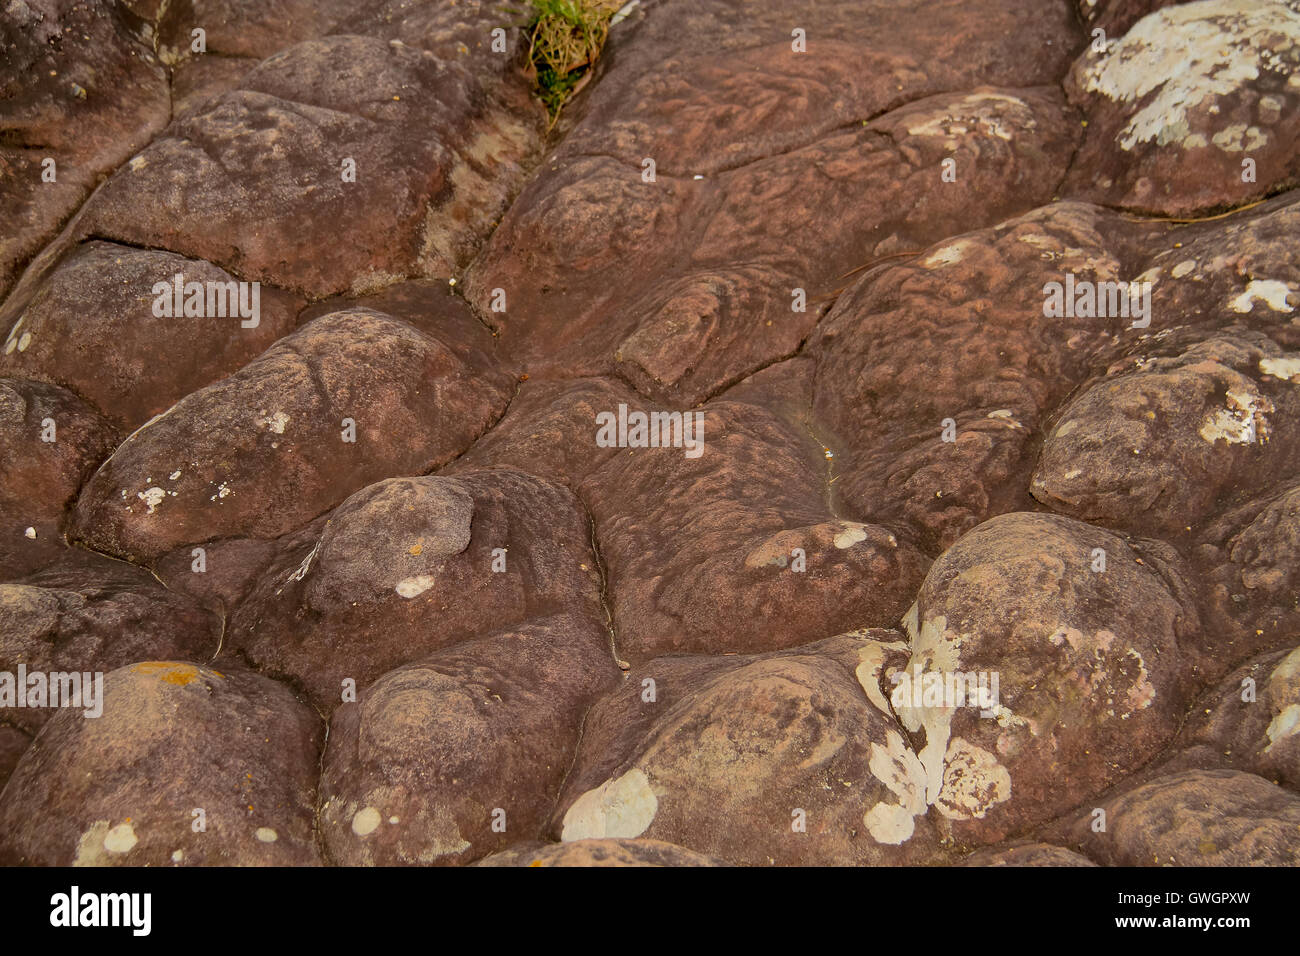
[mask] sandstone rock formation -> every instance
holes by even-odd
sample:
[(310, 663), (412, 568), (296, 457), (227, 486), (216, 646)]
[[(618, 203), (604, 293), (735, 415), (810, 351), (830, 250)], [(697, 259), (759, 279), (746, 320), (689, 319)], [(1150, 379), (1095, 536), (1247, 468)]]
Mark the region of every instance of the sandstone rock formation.
[(525, 19), (487, 0), (16, 0), (0, 6), (0, 865), (584, 866), (859, 865), (1015, 866), (1296, 865), (1300, 857), (1300, 0), (642, 0), (613, 24), (602, 56), (553, 124), (535, 93)]

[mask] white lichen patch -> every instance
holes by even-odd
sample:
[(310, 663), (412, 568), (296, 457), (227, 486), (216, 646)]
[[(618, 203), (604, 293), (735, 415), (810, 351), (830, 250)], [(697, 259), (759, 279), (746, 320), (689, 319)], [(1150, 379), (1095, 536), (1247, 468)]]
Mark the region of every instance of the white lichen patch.
[(262, 417), (257, 419), (256, 424), (261, 427), (265, 427), (270, 431), (276, 434), (283, 434), (287, 425), (291, 417), (282, 411), (278, 411), (268, 417), (264, 411)]
[(403, 598), (410, 599), (415, 597), (431, 588), (436, 581), (432, 575), (420, 575), (402, 579), (395, 587), (396, 593)]
[(997, 409), (987, 414), (987, 418), (1002, 422), (1012, 429), (1025, 429), (1024, 425), (1014, 418), (1014, 410), (1010, 409)]
[[(1275, 0), (1208, 0), (1160, 9), (1137, 22), (1123, 38), (1086, 63), (1077, 79), (1084, 89), (1123, 103), (1145, 102), (1117, 137), (1122, 150), (1131, 150), (1140, 143), (1189, 145), (1189, 114), (1203, 103), (1227, 96), (1258, 79), (1264, 69), (1294, 76), (1300, 59), (1300, 13)], [(1241, 137), (1250, 135), (1246, 128), (1238, 136), (1216, 137), (1216, 145), (1226, 150), (1243, 148)]]
[(1157, 696), (1154, 686), (1150, 681), (1149, 674), (1142, 656), (1136, 649), (1130, 649), (1126, 656), (1136, 661), (1138, 666), (1138, 673), (1126, 696), (1129, 711), (1120, 714), (1120, 719), (1127, 719), (1134, 712), (1148, 708)]
[(1229, 302), (1227, 307), (1239, 313), (1249, 313), (1253, 311), (1255, 302), (1260, 301), (1267, 305), (1272, 311), (1289, 313), (1294, 311), (1294, 307), (1289, 304), (1289, 297), (1294, 294), (1287, 283), (1276, 280), (1251, 280), (1244, 291)]
[(1174, 278), (1181, 278), (1189, 274), (1195, 270), (1197, 265), (1196, 261), (1192, 259), (1187, 259), (1180, 262), (1173, 267), (1170, 274)]
[(72, 863), (73, 867), (98, 866), (107, 865), (112, 861), (105, 844), (109, 834), (114, 829), (109, 820), (96, 820), (78, 839), (77, 849)]
[(137, 843), (138, 839), (130, 822), (125, 822), (108, 830), (103, 840), (104, 849), (110, 853), (119, 855), (128, 853)]
[(992, 753), (958, 736), (953, 739), (946, 755), (943, 786), (935, 805), (941, 814), (950, 819), (982, 819), (992, 807), (1009, 799), (1011, 795), (1011, 777), (1007, 770)]
[(858, 649), (859, 663), (855, 670), (855, 676), (870, 702), (883, 714), (892, 716), (890, 705), (881, 688), (881, 673), (889, 650), (906, 651), (906, 645), (900, 642), (878, 642), (869, 640)]
[(6, 355), (12, 353), (17, 347), (19, 335), (19, 330), (25, 318), (20, 316), (11, 329), (6, 339), (4, 351)]
[(963, 260), (967, 243), (960, 241), (939, 248), (924, 260), (921, 264), (926, 268), (935, 268), (957, 263)]
[(1037, 126), (1032, 112), (1024, 101), (1014, 96), (992, 93), (975, 93), (953, 103), (943, 116), (936, 115), (915, 125), (909, 125), (907, 131), (911, 136), (944, 136), (946, 147), (955, 148), (959, 145), (959, 137), (973, 131), (1010, 141), (1016, 128), (1031, 131)]
[[(1273, 670), (1266, 685), (1266, 692), (1276, 703), (1290, 697), (1294, 699), (1297, 691), (1297, 680), (1300, 676), (1300, 647), (1287, 655)], [(1270, 743), (1263, 749), (1267, 753), (1279, 742), (1300, 733), (1300, 703), (1288, 703), (1275, 714), (1266, 730)]]
[(352, 831), (359, 837), (366, 837), (380, 826), (381, 815), (379, 810), (372, 806), (367, 806), (359, 811), (353, 816), (351, 824)]
[(1266, 754), (1279, 742), (1300, 732), (1300, 704), (1290, 704), (1273, 718), (1266, 730), (1266, 734), (1270, 742), (1263, 750)]
[(838, 549), (846, 549), (866, 539), (867, 533), (864, 525), (845, 522), (844, 529), (836, 534), (833, 539), (834, 546)]
[(926, 780), (925, 771), (916, 755), (896, 731), (891, 730), (886, 733), (885, 746), (872, 742), (869, 763), (870, 772), (898, 799), (897, 803), (879, 802), (864, 814), (863, 822), (868, 832), (879, 844), (897, 845), (906, 842), (914, 833), (915, 817), (924, 814), (928, 808), (925, 796)]
[(1255, 126), (1249, 126), (1245, 124), (1234, 124), (1226, 127), (1212, 137), (1211, 141), (1225, 152), (1233, 152), (1252, 151), (1266, 145), (1268, 141), (1268, 135)]
[(147, 515), (154, 515), (157, 506), (166, 498), (166, 491), (160, 487), (155, 486), (149, 488), (145, 491), (137, 493), (136, 497), (144, 502), (147, 507)]
[(1268, 441), (1268, 424), (1265, 414), (1274, 411), (1272, 403), (1266, 398), (1248, 387), (1230, 387), (1225, 394), (1226, 408), (1215, 409), (1202, 424), (1198, 432), (1203, 439), (1211, 443), (1221, 440), (1234, 444), (1250, 444)]
[(278, 834), (274, 829), (267, 827), (259, 827), (255, 832), (256, 839), (264, 843), (275, 843), (278, 839)]
[(1300, 383), (1300, 357), (1279, 357), (1277, 358), (1264, 358), (1259, 361), (1259, 368), (1262, 373), (1268, 376), (1297, 383)]
[(649, 828), (658, 809), (658, 800), (645, 773), (635, 766), (623, 775), (585, 793), (577, 799), (564, 816), (561, 840), (565, 842), (591, 838), (637, 838)]
[(1289, 681), (1300, 676), (1300, 647), (1288, 654), (1274, 669), (1270, 676), (1268, 684), (1270, 691), (1275, 682)]
[[(944, 759), (947, 752), (955, 708), (925, 705), (913, 695), (908, 699), (895, 702), (895, 710), (900, 721), (907, 730), (913, 733), (924, 731), (926, 743), (918, 755), (925, 772), (927, 803), (933, 803), (942, 788)], [(909, 634), (912, 653), (909, 670), (947, 674), (960, 669), (960, 635), (947, 627), (947, 619), (943, 614), (919, 623), (909, 615), (903, 622)]]
[(109, 865), (115, 862), (114, 858), (128, 854), (139, 842), (130, 821), (113, 826), (109, 820), (97, 820), (79, 837), (76, 854), (72, 866), (98, 866)]
[(218, 501), (233, 493), (231, 489), (229, 488), (228, 483), (223, 481), (218, 485), (215, 493), (210, 496), (210, 501)]
[[(992, 807), (1011, 798), (1011, 775), (994, 754), (959, 737), (952, 738), (952, 721), (957, 708), (944, 706), (924, 706), (904, 697), (891, 702), (899, 720), (910, 733), (925, 732), (925, 744), (919, 753), (914, 752), (901, 735), (888, 731), (885, 746), (873, 743), (868, 768), (898, 799), (897, 803), (877, 802), (863, 817), (865, 827), (876, 842), (898, 845), (912, 837), (915, 817), (925, 813), (931, 804), (949, 819), (983, 818)], [(912, 606), (901, 622), (910, 639), (911, 659), (907, 669), (914, 673), (952, 673), (960, 668), (960, 650), (964, 637), (948, 625), (946, 616), (938, 615), (922, 622), (918, 604)], [(885, 645), (876, 653), (859, 652), (858, 680), (873, 700), (872, 683), (878, 684)], [(991, 713), (1006, 736), (1017, 727), (1033, 727), (1030, 722), (998, 704)]]

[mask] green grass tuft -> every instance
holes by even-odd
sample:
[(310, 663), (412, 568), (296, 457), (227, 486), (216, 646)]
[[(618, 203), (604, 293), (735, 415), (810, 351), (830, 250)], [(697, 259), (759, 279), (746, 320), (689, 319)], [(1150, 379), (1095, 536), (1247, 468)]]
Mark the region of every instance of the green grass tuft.
[(529, 0), (531, 17), (526, 27), (529, 40), (529, 61), (534, 72), (538, 96), (546, 106), (553, 126), (565, 103), (585, 84), (607, 38), (610, 20), (622, 5), (622, 0)]

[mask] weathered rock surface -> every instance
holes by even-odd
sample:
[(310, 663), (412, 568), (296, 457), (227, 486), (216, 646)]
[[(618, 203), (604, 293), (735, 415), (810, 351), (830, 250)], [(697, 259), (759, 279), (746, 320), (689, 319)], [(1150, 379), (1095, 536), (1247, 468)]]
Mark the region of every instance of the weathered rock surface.
[(342, 312), (315, 319), (231, 376), (187, 396), (129, 437), (85, 486), (74, 517), (73, 533), (96, 550), (147, 561), (179, 546), (227, 536), (274, 537), (302, 525), (366, 485), (389, 475), (427, 472), (457, 456), (504, 411), (513, 383), (492, 368), (482, 328), (455, 308), (447, 308), (438, 339), (382, 313)]
[(1144, 866), (1295, 866), (1300, 860), (1300, 797), (1247, 772), (1223, 771), (1190, 771), (1169, 775), (1112, 798), (1099, 805), (1106, 813), (1106, 831), (1094, 832), (1091, 827), (1092, 815), (1074, 825), (1071, 842), (1101, 865)]
[(132, 33), (126, 17), (115, 3), (99, 0), (69, 3), (58, 0), (13, 0), (0, 15), (0, 101), (4, 108), (0, 149), (0, 297), (7, 293), (25, 266), (56, 233), (102, 178), (135, 152), (168, 123), (169, 111), (166, 71), (151, 50)]
[(563, 616), (535, 620), (455, 647), (389, 672), (361, 693), (359, 702), (336, 708), (323, 767), (321, 827), (327, 855), (334, 863), (385, 865), (468, 862), (522, 839), (537, 839), (573, 759), (587, 707), (617, 679), (604, 630), (589, 620)]
[(1202, 597), (1207, 625), (1219, 635), (1219, 646), (1232, 649), (1222, 662), (1225, 669), (1246, 658), (1253, 650), (1288, 645), (1300, 631), (1300, 487), (1294, 485), (1281, 493), (1231, 510), (1204, 532), (1207, 543), (1198, 550), (1197, 559), (1206, 569), (1201, 576), (1206, 585)]
[[(885, 626), (898, 621), (924, 572), (925, 561), (914, 545), (883, 526), (840, 517), (827, 505), (824, 466), (813, 457), (819, 449), (792, 433), (778, 418), (753, 405), (720, 401), (704, 406), (701, 453), (696, 458), (677, 448), (626, 449), (613, 459), (585, 484), (607, 568), (621, 655), (634, 662), (667, 653), (755, 652), (787, 647), (861, 626)], [(682, 489), (676, 497), (663, 496), (663, 487)]]
[(590, 524), (571, 492), (540, 479), (506, 470), (450, 476), (389, 479), (359, 491), (305, 531), (288, 537), (229, 619), (227, 640), (259, 667), (300, 683), (323, 710), (337, 705), (346, 678), (363, 688), (388, 670), (492, 629), (561, 611), (591, 623), (605, 635), (598, 563), (590, 548)]
[(303, 865), (317, 862), (314, 823), (317, 766), (324, 728), (316, 714), (279, 683), (241, 670), (217, 670), (183, 662), (141, 662), (105, 675), (103, 717), (86, 720), (75, 710), (61, 710), (48, 723), (20, 761), (0, 799), (0, 861), (7, 865)]
[[(79, 551), (65, 551), (54, 562), (33, 574), (0, 584), (0, 672), (16, 674), (20, 665), (31, 672), (103, 673), (139, 660), (176, 658), (208, 661), (217, 651), (221, 637), (221, 621), (184, 596), (166, 590), (147, 571)], [(10, 708), (13, 702), (0, 708), (6, 720), (32, 733), (53, 714), (52, 688), (45, 688), (45, 706), (30, 706)]]
[(1097, 865), (1078, 853), (1063, 848), (1041, 843), (1020, 843), (1003, 848), (991, 847), (977, 851), (964, 858), (959, 865), (964, 866), (997, 867), (1092, 867)]
[[(13, 672), (108, 673), (104, 712), (0, 705), (0, 863), (156, 865), (1295, 865), (1300, 831), (1300, 650), (1300, 0), (657, 0), (623, 7), (598, 62), (551, 126), (533, 85), (527, 21), (494, 0), (11, 0), (0, 10), (0, 295), (0, 702)], [(177, 275), (237, 292), (260, 282), (257, 323), (215, 308), (158, 317), (153, 288)]]
[[(313, 296), (378, 287), (410, 275), (455, 275), (465, 265), (517, 186), (525, 159), (535, 146), (539, 118), (530, 110), (512, 110), (484, 90), (471, 73), (426, 51), (369, 37), (337, 36), (302, 42), (261, 62), (240, 80), (240, 86), (179, 117), (170, 129), (112, 176), (86, 208), (80, 232), (208, 260), (247, 280), (260, 280)], [(325, 245), (313, 241), (321, 234), (339, 237)]]
[[(84, 398), (126, 431), (132, 431), (194, 390), (236, 371), (293, 329), (300, 301), (269, 286), (241, 291), (232, 276), (211, 264), (170, 254), (93, 241), (82, 246), (46, 280), (18, 320), (0, 357), (0, 373), (59, 384)], [(208, 316), (173, 314), (175, 275), (182, 275), (182, 289), (195, 282), (203, 285), (199, 298)], [(195, 304), (194, 291), (190, 288), (182, 300)], [(166, 285), (166, 291), (154, 292), (157, 283)]]
[[(568, 480), (590, 509), (601, 551), (620, 657), (637, 662), (665, 653), (756, 652), (791, 646), (861, 626), (895, 624), (910, 601), (927, 563), (914, 544), (887, 527), (856, 520), (831, 503), (825, 449), (804, 421), (764, 394), (739, 392), (705, 404), (701, 410), (680, 412), (640, 402), (634, 392), (599, 379), (524, 384), (507, 417), (448, 472), (477, 467), (519, 468)], [(676, 415), (656, 437), (659, 447), (611, 449), (597, 441), (601, 414), (630, 420), (633, 414)], [(806, 385), (795, 370), (785, 369), (779, 384), (796, 408), (806, 408)], [(677, 496), (664, 496), (663, 488), (683, 489)], [(754, 627), (754, 613), (762, 615), (763, 627)]]
[[(1174, 532), (1199, 523), (1234, 498), (1247, 498), (1293, 475), (1300, 456), (1300, 353), (1286, 353), (1261, 332), (1209, 338), (1174, 356), (1125, 361), (1067, 405), (1044, 442), (1031, 486), (1035, 497), (1057, 511), (1109, 526), (1149, 533)], [(1293, 368), (1298, 382), (1289, 380)]]
[(2, 792), (13, 770), (31, 743), (31, 736), (16, 727), (5, 725), (0, 725), (0, 792)]
[(512, 847), (482, 859), (475, 865), (494, 867), (552, 867), (631, 866), (635, 867), (694, 866), (715, 867), (726, 863), (671, 844), (653, 840), (598, 839), (559, 844), (531, 843)]
[[(589, 374), (616, 374), (655, 400), (690, 405), (798, 348), (824, 309), (816, 302), (832, 293), (841, 277), (878, 251), (898, 252), (941, 237), (928, 223), (994, 221), (1047, 200), (1057, 184), (1051, 163), (1063, 161), (1073, 147), (1074, 130), (1055, 91), (981, 88), (969, 94), (933, 96), (768, 159), (716, 170), (672, 169), (670, 158), (658, 157), (654, 182), (643, 181), (642, 165), (586, 152), (579, 132), (550, 161), (552, 175), (535, 180), (518, 199), (469, 275), (469, 297), (533, 370), (576, 369)], [(965, 186), (946, 192), (926, 187), (942, 175), (941, 161), (950, 155), (968, 170)], [(822, 217), (827, 209), (854, 209), (853, 215)]]
[[(911, 658), (891, 698), (902, 724), (916, 737), (928, 798), (960, 844), (994, 843), (1050, 819), (1147, 763), (1173, 738), (1188, 698), (1193, 659), (1183, 646), (1197, 634), (1196, 612), (1175, 556), (1160, 548), (1126, 541), (1099, 528), (1055, 516), (1010, 513), (990, 520), (963, 538), (932, 566), (908, 620)], [(952, 675), (986, 675), (989, 692), (973, 707), (967, 682), (962, 696), (929, 693), (931, 682), (943, 687)]]
[(1300, 792), (1300, 649), (1266, 654), (1235, 670), (1193, 707), (1177, 743), (1184, 751), (1171, 759), (1175, 765), (1221, 768), (1247, 771)]
[(1081, 17), (1090, 29), (1100, 27), (1112, 38), (1123, 34), (1135, 23), (1154, 11), (1181, 3), (1197, 2), (1195, 0), (1075, 0)]
[(866, 276), (838, 300), (809, 345), (816, 362), (814, 409), (844, 441), (834, 451), (839, 493), (850, 506), (871, 517), (903, 519), (918, 529), (929, 548), (939, 552), (986, 518), (1030, 505), (1026, 491), (1034, 435), (1040, 434), (1044, 418), (1084, 378), (1097, 358), (1138, 333), (1119, 318), (1045, 316), (1045, 286), (1071, 273), (1088, 282), (1116, 282), (1136, 278), (1109, 245), (1125, 228), (1111, 212), (1073, 203), (1059, 203), (1005, 223), (931, 247), (915, 259)]
[(1170, 216), (1193, 217), (1204, 212), (1245, 204), (1300, 181), (1300, 6), (1277, 0), (1204, 0), (1164, 7), (1135, 22), (1122, 37), (1108, 41), (1104, 53), (1088, 47), (1073, 67), (1065, 87), (1070, 97), (1088, 116), (1089, 126), (1066, 183), (1066, 191), (1082, 199)]
[(65, 512), (96, 467), (110, 454), (117, 438), (117, 430), (96, 411), (67, 390), (44, 383), (0, 377), (0, 580), (26, 573), (53, 559), (62, 549), (60, 525)]
[(563, 841), (641, 837), (669, 842), (742, 864), (919, 863), (945, 856), (925, 807), (924, 772), (879, 687), (880, 668), (903, 648), (895, 632), (869, 631), (763, 656), (658, 658), (632, 670), (625, 685), (601, 701), (586, 717), (582, 745), (550, 830)]

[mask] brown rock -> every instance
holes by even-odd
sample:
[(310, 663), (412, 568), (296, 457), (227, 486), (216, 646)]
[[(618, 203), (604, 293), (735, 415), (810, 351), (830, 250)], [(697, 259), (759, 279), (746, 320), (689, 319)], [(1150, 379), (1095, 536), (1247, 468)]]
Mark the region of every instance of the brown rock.
[[(799, 347), (846, 273), (860, 266), (880, 244), (911, 249), (947, 234), (949, 222), (990, 223), (1049, 199), (1059, 178), (1052, 163), (1063, 163), (1076, 133), (1056, 90), (1011, 90), (980, 87), (971, 93), (937, 95), (777, 155), (690, 178), (695, 168), (657, 171), (655, 182), (643, 182), (641, 162), (578, 153), (581, 136), (565, 144), (550, 161), (551, 174), (532, 181), (470, 271), (467, 295), (532, 370), (618, 375), (655, 400), (690, 406)], [(934, 188), (949, 155), (961, 166), (962, 188)], [(825, 216), (830, 209), (854, 209), (851, 216)], [(643, 154), (653, 160), (657, 149), (646, 143)], [(662, 129), (657, 142), (675, 138)]]
[[(239, 369), (293, 329), (300, 300), (267, 286), (240, 291), (231, 275), (205, 262), (101, 242), (90, 242), (79, 247), (40, 287), (9, 336), (21, 344), (0, 357), (0, 373), (60, 384), (86, 399), (126, 431), (135, 429), (191, 392)], [(209, 318), (174, 314), (174, 275), (183, 275), (182, 284), (200, 283), (203, 290), (198, 296)], [(166, 317), (156, 314), (159, 297), (166, 298)], [(167, 292), (154, 293), (155, 283), (166, 283)]]
[[(1136, 22), (1122, 38), (1108, 44), (1103, 54), (1088, 47), (1073, 67), (1065, 86), (1070, 99), (1088, 115), (1088, 129), (1064, 187), (1071, 196), (1159, 215), (1192, 218), (1210, 210), (1239, 206), (1300, 182), (1300, 108), (1300, 10), (1274, 0), (1207, 0), (1166, 7)], [(1242, 160), (1254, 163), (1249, 175)]]
[[(88, 196), (101, 177), (128, 158), (167, 123), (169, 112), (166, 72), (151, 51), (133, 35), (126, 15), (113, 3), (101, 0), (67, 3), (56, 0), (15, 0), (0, 11), (0, 101), (5, 103), (4, 136), (0, 149), (0, 244), (0, 297), (7, 293), (29, 261), (56, 234), (66, 220)], [(46, 181), (47, 159), (53, 161), (53, 181)]]
[(1200, 595), (1220, 651), (1221, 671), (1226, 669), (1256, 650), (1287, 645), (1300, 629), (1300, 486), (1294, 486), (1275, 495), (1231, 510), (1203, 532), (1208, 543), (1199, 549), (1197, 556), (1206, 586)]
[[(306, 41), (262, 62), (241, 80), (240, 87), (177, 119), (166, 133), (111, 177), (88, 206), (79, 232), (209, 260), (247, 280), (260, 280), (314, 296), (379, 287), (408, 275), (453, 275), (467, 262), (516, 187), (537, 133), (535, 115), (510, 110), (489, 96), (469, 73), (424, 51), (367, 37), (342, 36)], [(355, 161), (355, 181), (344, 179), (346, 159)]]
[[(281, 341), (236, 374), (192, 393), (129, 437), (88, 483), (77, 505), (73, 534), (98, 550), (148, 561), (177, 547), (225, 536), (275, 537), (302, 525), (364, 486), (388, 475), (429, 471), (456, 456), (502, 412), (509, 397), (509, 378), (495, 373), (480, 346), (483, 329), (450, 305), (437, 339), (383, 313), (341, 312), (317, 319)], [(355, 442), (346, 441), (349, 427), (355, 428)]]
[(1247, 771), (1300, 791), (1300, 649), (1266, 654), (1237, 669), (1204, 696), (1193, 708), (1179, 738), (1179, 746), (1192, 751), (1187, 760), (1209, 767)]
[[(0, 672), (16, 674), (20, 664), (30, 672), (61, 672), (87, 674), (110, 671), (141, 659), (179, 658), (208, 661), (217, 651), (221, 640), (222, 622), (183, 596), (161, 587), (148, 573), (124, 563), (81, 552), (64, 550), (57, 560), (36, 573), (0, 585)], [(7, 721), (34, 733), (55, 711), (46, 707), (0, 708)]]
[(43, 383), (0, 377), (0, 580), (22, 575), (55, 558), (64, 547), (59, 532), (65, 509), (72, 503), (85, 480), (111, 451), (117, 439), (117, 432), (100, 414), (67, 390)]
[(321, 826), (327, 855), (333, 862), (348, 865), (398, 865), (467, 862), (520, 840), (538, 838), (573, 758), (586, 710), (598, 693), (611, 687), (617, 673), (602, 628), (576, 616), (538, 619), (450, 649), (388, 673), (363, 692), (358, 703), (341, 705), (334, 713), (323, 768)]
[(1286, 354), (1262, 333), (1221, 334), (1190, 347), (1177, 356), (1125, 360), (1067, 405), (1045, 440), (1031, 486), (1034, 496), (1054, 510), (1111, 526), (1147, 533), (1176, 532), (1205, 519), (1232, 497), (1246, 497), (1295, 474), (1300, 463), (1300, 390), (1288, 378), (1293, 369), (1300, 382), (1300, 353)]
[(1154, 11), (1180, 3), (1196, 2), (1194, 0), (1076, 0), (1080, 16), (1089, 28), (1102, 27), (1110, 38), (1117, 38), (1127, 31), (1135, 23)]
[[(321, 37), (356, 6), (344, 0), (190, 0), (167, 0), (151, 18), (156, 24), (156, 46), (162, 59), (170, 65), (185, 60), (204, 60), (214, 56), (264, 58), (302, 41)], [(192, 32), (196, 28), (203, 29), (206, 52), (197, 54), (193, 49), (195, 39)]]
[(756, 652), (791, 646), (861, 626), (884, 626), (898, 621), (927, 564), (913, 545), (888, 528), (839, 516), (828, 507), (825, 464), (815, 443), (794, 436), (779, 418), (754, 405), (720, 401), (707, 405), (695, 458), (686, 448), (625, 449), (585, 483), (608, 575), (620, 655), (634, 662), (669, 653)]
[(1106, 814), (1106, 831), (1093, 833), (1091, 813), (1073, 826), (1070, 841), (1103, 865), (1134, 866), (1294, 866), (1300, 863), (1300, 797), (1251, 774), (1222, 770), (1175, 773), (1099, 803)]
[(567, 842), (599, 838), (643, 838), (667, 841), (739, 864), (875, 864), (934, 861), (944, 856), (924, 804), (924, 772), (879, 688), (880, 668), (903, 648), (894, 632), (867, 631), (763, 656), (658, 658), (633, 670), (623, 687), (597, 704), (586, 717), (582, 745), (551, 825), (551, 834)]
[(531, 843), (514, 846), (478, 861), (475, 865), (493, 867), (671, 867), (691, 866), (712, 867), (728, 865), (721, 861), (671, 844), (652, 840), (593, 839), (560, 844)]
[(1002, 867), (1096, 867), (1095, 863), (1078, 853), (1059, 847), (1043, 843), (1018, 843), (999, 847), (988, 847), (970, 854), (960, 862), (959, 866)]
[(32, 738), (28, 734), (16, 727), (5, 725), (0, 725), (0, 792), (2, 792), (13, 770), (29, 746)]
[(314, 833), (315, 787), (323, 728), (316, 714), (279, 684), (255, 674), (223, 668), (219, 671), (184, 662), (144, 662), (114, 671), (104, 679), (104, 716), (85, 720), (78, 711), (61, 710), (47, 724), (18, 765), (0, 799), (0, 861), (7, 865), (310, 865), (318, 862)]
[(563, 611), (603, 627), (599, 571), (590, 547), (589, 523), (570, 491), (541, 480), (505, 470), (448, 477), (388, 479), (354, 494), (328, 516), (286, 539), (229, 621), (228, 640), (259, 667), (300, 682), (320, 708), (329, 711), (340, 699), (341, 682), (351, 678), (360, 689), (391, 669), (488, 630)]
[(817, 361), (814, 410), (845, 442), (835, 450), (839, 493), (852, 508), (877, 520), (907, 520), (930, 549), (941, 551), (987, 517), (1031, 505), (1026, 492), (1034, 440), (1044, 417), (1086, 377), (1096, 357), (1139, 335), (1122, 319), (1047, 317), (1044, 288), (1071, 272), (1088, 281), (1111, 282), (1134, 278), (1110, 246), (1126, 234), (1124, 224), (1106, 210), (1063, 202), (930, 248), (912, 261), (865, 276), (838, 300), (808, 349)]
[[(886, 670), (895, 712), (914, 738), (928, 781), (927, 798), (960, 844), (994, 843), (1057, 816), (1150, 761), (1177, 732), (1188, 697), (1191, 666), (1180, 645), (1197, 630), (1196, 612), (1173, 550), (1122, 538), (1086, 524), (1048, 515), (1010, 514), (991, 519), (961, 539), (932, 566), (907, 622), (912, 655), (905, 672)], [(970, 677), (982, 679), (988, 693), (973, 704)]]

